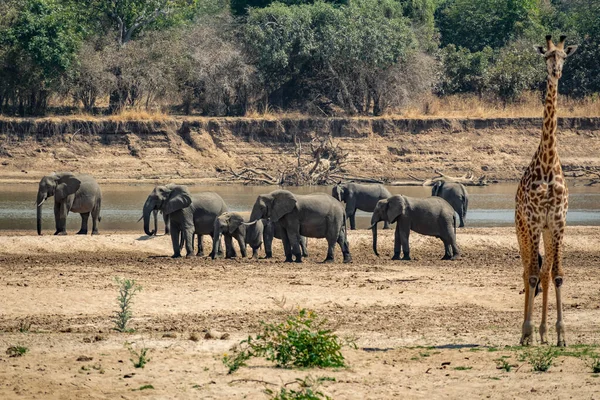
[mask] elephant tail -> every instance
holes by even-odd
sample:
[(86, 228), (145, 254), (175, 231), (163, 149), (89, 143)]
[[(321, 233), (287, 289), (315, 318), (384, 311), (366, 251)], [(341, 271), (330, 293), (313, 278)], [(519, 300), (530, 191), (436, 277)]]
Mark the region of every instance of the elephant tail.
[(455, 236), (456, 236), (457, 230), (457, 221), (456, 214), (453, 213), (453, 224)]

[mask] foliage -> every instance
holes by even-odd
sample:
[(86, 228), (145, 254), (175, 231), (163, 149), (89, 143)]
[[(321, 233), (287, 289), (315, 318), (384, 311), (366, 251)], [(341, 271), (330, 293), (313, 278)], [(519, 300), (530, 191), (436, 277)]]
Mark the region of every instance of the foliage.
[(115, 278), (116, 283), (119, 284), (119, 295), (117, 299), (119, 310), (115, 312), (113, 320), (115, 327), (114, 329), (120, 332), (131, 332), (127, 328), (128, 323), (132, 317), (132, 313), (131, 309), (133, 302), (133, 297), (143, 288), (136, 284), (135, 280)]
[(511, 40), (523, 36), (532, 30), (539, 29), (540, 22), (539, 17), (539, 0), (448, 0), (437, 10), (437, 20), (443, 46), (453, 44), (459, 47), (463, 47), (475, 52), (482, 50), (486, 47), (499, 48)]
[(14, 345), (16, 346), (11, 346), (7, 348), (6, 353), (9, 357), (20, 357), (26, 354), (29, 350), (27, 347), (20, 345)]
[(518, 99), (525, 90), (540, 88), (546, 77), (546, 70), (543, 57), (541, 57), (533, 51), (533, 43), (524, 39), (513, 42), (501, 49), (492, 66), (489, 71), (489, 85), (488, 90), (505, 102), (512, 102)]
[(443, 69), (439, 85), (437, 89), (438, 93), (445, 95), (448, 94), (465, 93), (469, 92), (476, 93), (481, 95), (488, 84), (489, 78), (489, 68), (492, 61), (493, 51), (489, 46), (480, 51), (472, 52), (465, 48), (461, 47), (457, 48), (453, 43), (442, 49), (441, 54)]
[(261, 332), (255, 337), (250, 336), (233, 349), (233, 355), (224, 354), (223, 363), (229, 368), (229, 373), (233, 373), (242, 366), (246, 366), (246, 361), (254, 357), (264, 357), (269, 361), (274, 361), (278, 367), (345, 367), (345, 361), (341, 351), (343, 344), (336, 334), (330, 329), (325, 328), (327, 321), (319, 317), (312, 310), (300, 309), (297, 313), (288, 317), (284, 323), (266, 323), (261, 321)]
[(512, 363), (511, 365), (507, 359), (508, 358), (503, 357), (495, 360), (497, 365), (497, 369), (501, 369), (505, 371), (506, 372), (510, 372), (512, 368)]
[(550, 347), (537, 347), (537, 348), (525, 350), (522, 354), (523, 359), (524, 359), (530, 363), (534, 371), (539, 372), (544, 372), (548, 371), (553, 364), (553, 362), (558, 355), (558, 351), (554, 348)]
[(130, 360), (135, 368), (144, 368), (145, 364), (146, 364), (152, 360), (146, 356), (150, 350), (149, 348), (143, 347), (138, 351), (134, 349), (130, 344), (126, 342), (125, 345), (129, 351), (134, 358), (131, 358)]
[(592, 371), (592, 373), (600, 373), (600, 356), (599, 354), (594, 352), (594, 353), (589, 354), (587, 357), (587, 362), (589, 367)]
[(297, 378), (294, 383), (299, 384), (299, 389), (289, 389), (285, 386), (276, 392), (270, 389), (265, 389), (265, 393), (270, 396), (271, 400), (330, 400), (331, 398), (318, 390), (320, 383), (324, 380), (329, 380), (326, 378), (321, 378), (315, 379), (309, 376), (304, 379)]
[(77, 25), (72, 22), (73, 9), (63, 6), (59, 0), (26, 0), (16, 4), (0, 17), (0, 109), (3, 104), (10, 104), (12, 112), (17, 111), (20, 115), (30, 114), (39, 115), (45, 112), (50, 94), (56, 90), (61, 80), (69, 70), (73, 63), (74, 56), (81, 38)]

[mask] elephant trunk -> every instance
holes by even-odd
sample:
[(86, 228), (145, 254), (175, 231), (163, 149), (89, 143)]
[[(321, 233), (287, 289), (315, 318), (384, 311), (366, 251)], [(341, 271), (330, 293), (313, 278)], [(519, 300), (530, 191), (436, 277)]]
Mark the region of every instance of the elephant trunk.
[(254, 222), (264, 217), (260, 206), (258, 202), (257, 201), (254, 205), (252, 210), (251, 213), (249, 222)]
[(374, 213), (371, 220), (372, 238), (372, 243), (374, 254), (379, 257), (379, 255), (377, 249), (377, 224), (379, 221), (375, 215)]
[(154, 210), (154, 205), (152, 204), (148, 201), (146, 201), (143, 211), (144, 226), (144, 230), (145, 234), (149, 236), (153, 236), (156, 232), (156, 228), (154, 231), (150, 231), (149, 227), (151, 214)]
[(45, 201), (47, 197), (45, 193), (39, 192), (38, 193), (36, 202), (37, 212), (37, 231), (38, 235), (42, 235), (42, 205), (44, 201)]
[(154, 233), (157, 234), (158, 230), (158, 220), (157, 218), (158, 210), (154, 209), (152, 213), (153, 214), (154, 224)]

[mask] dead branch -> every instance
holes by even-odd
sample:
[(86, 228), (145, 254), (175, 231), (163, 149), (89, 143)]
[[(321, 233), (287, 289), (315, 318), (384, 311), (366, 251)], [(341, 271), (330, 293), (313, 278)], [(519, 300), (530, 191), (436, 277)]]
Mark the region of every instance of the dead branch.
[(441, 181), (450, 182), (455, 182), (460, 183), (466, 186), (487, 186), (489, 183), (484, 175), (476, 179), (471, 171), (460, 177), (455, 177), (443, 174), (441, 171), (434, 171), (437, 176), (427, 179), (420, 179), (410, 174), (406, 174), (415, 181), (395, 181), (390, 183), (390, 186), (433, 186), (437, 182)]

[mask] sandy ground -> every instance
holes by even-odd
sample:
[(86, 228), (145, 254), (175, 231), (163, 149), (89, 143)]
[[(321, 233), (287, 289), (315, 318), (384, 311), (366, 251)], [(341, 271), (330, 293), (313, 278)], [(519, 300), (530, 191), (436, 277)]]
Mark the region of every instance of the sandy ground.
[[(458, 239), (464, 255), (460, 261), (439, 261), (443, 250), (439, 241), (414, 234), (411, 239), (414, 262), (391, 261), (392, 231), (380, 231), (380, 259), (372, 254), (369, 231), (353, 231), (349, 237), (354, 263), (342, 264), (338, 248), (335, 264), (321, 264), (326, 248), (323, 240), (309, 240), (310, 257), (302, 265), (282, 263), (281, 245), (275, 243), (275, 260), (210, 260), (206, 258), (172, 259), (169, 238), (162, 236), (149, 239), (136, 233), (118, 234), (103, 232), (98, 236), (35, 237), (32, 232), (6, 232), (0, 238), (0, 399), (142, 398), (266, 399), (265, 386), (276, 390), (280, 385), (307, 376), (336, 378), (323, 384), (320, 390), (335, 399), (436, 398), (600, 398), (600, 376), (592, 374), (584, 358), (563, 353), (547, 373), (536, 373), (520, 356), (524, 350), (508, 346), (518, 345), (522, 320), (521, 267), (513, 228), (460, 229)], [(308, 307), (328, 319), (342, 337), (355, 337), (358, 349), (344, 348), (349, 368), (297, 370), (276, 368), (260, 358), (230, 376), (220, 359), (230, 347), (257, 330), (259, 321), (281, 321), (286, 313), (272, 301), (284, 297), (288, 306)], [(596, 345), (600, 339), (599, 227), (568, 227), (565, 248), (566, 281), (564, 302), (569, 350)], [(135, 299), (132, 324), (135, 334), (113, 332), (110, 314), (116, 309), (117, 276), (135, 279), (144, 287)], [(144, 369), (134, 369), (125, 342), (134, 348), (149, 347), (151, 360)], [(10, 357), (3, 352), (12, 345), (24, 345), (30, 351), (22, 357)], [(550, 292), (550, 341), (556, 341), (554, 297)], [(204, 329), (230, 333), (229, 340), (205, 340)], [(497, 369), (496, 360), (503, 356), (516, 366), (509, 372)], [(534, 317), (539, 325), (541, 301), (538, 297)], [(198, 332), (199, 341), (189, 340), (192, 332)], [(137, 390), (144, 385), (152, 385), (155, 389)], [(92, 357), (86, 361), (75, 361), (81, 356)]]

